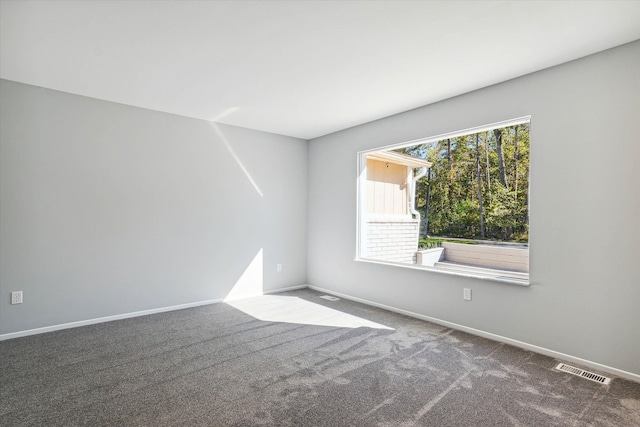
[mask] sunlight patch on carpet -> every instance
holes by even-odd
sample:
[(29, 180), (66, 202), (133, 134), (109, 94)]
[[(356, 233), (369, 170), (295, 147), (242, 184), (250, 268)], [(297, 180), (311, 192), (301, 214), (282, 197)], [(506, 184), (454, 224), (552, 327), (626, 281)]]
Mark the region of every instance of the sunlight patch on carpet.
[(346, 313), (296, 297), (271, 295), (265, 295), (259, 297), (226, 302), (227, 304), (259, 320), (271, 322), (280, 322), (333, 327), (350, 328), (369, 327), (367, 328), (394, 330), (392, 328)]

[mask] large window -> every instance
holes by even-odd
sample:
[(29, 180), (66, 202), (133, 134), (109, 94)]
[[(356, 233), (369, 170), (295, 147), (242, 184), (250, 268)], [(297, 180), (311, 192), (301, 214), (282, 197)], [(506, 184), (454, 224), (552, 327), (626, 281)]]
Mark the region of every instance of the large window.
[(529, 137), (530, 119), (527, 117), (509, 121), (359, 153), (358, 206), (358, 258), (362, 260), (383, 262), (460, 274), (487, 277), (523, 284), (528, 283), (529, 259)]

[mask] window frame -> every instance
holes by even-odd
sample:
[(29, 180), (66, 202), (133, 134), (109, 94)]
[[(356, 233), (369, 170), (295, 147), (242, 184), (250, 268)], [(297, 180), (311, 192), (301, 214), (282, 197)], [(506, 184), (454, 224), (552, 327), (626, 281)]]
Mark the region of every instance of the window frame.
[[(389, 144), (384, 146), (363, 150), (357, 152), (356, 225), (356, 253), (354, 261), (388, 265), (406, 268), (430, 271), (440, 273), (500, 282), (525, 286), (530, 286), (530, 273), (527, 274), (527, 279), (518, 279), (501, 276), (484, 275), (470, 272), (446, 270), (442, 268), (403, 263), (371, 258), (362, 255), (363, 250), (366, 246), (366, 233), (363, 229), (364, 220), (367, 216), (367, 155), (374, 152), (392, 150), (435, 142), (445, 139), (463, 136), (521, 124), (528, 123), (531, 136), (531, 129), (532, 115), (528, 115), (515, 118), (445, 133), (399, 143)], [(529, 191), (531, 186), (531, 170), (529, 164)], [(530, 203), (528, 206), (530, 219)]]

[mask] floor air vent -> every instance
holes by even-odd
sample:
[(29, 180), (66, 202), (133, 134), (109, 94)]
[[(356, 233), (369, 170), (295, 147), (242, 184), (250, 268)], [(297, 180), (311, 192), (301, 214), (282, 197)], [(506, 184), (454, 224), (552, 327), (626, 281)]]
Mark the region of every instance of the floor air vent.
[(590, 372), (562, 363), (561, 363), (556, 366), (556, 369), (565, 372), (597, 382), (603, 384), (609, 384), (612, 379)]
[(338, 298), (333, 296), (327, 295), (322, 295), (324, 296), (320, 296), (320, 298), (331, 301), (337, 301), (340, 299)]

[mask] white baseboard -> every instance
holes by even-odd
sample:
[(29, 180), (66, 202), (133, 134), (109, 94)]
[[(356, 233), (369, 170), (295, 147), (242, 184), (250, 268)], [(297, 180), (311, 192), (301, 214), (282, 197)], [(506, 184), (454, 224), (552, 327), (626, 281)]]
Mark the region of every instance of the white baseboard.
[(308, 284), (308, 288), (321, 292), (337, 296), (346, 299), (394, 312), (427, 321), (457, 330), (461, 331), (511, 345), (561, 360), (575, 363), (619, 377), (640, 383), (640, 375), (615, 368), (552, 350), (491, 333), (424, 315), (367, 300), (330, 290)]
[(267, 291), (264, 291), (263, 294), (272, 294), (284, 292), (293, 291), (303, 289), (305, 289), (309, 287), (309, 285), (305, 284), (301, 285), (300, 285), (283, 288), (280, 288)]
[(223, 299), (215, 299), (177, 305), (121, 314), (90, 319), (43, 327), (21, 331), (10, 333), (0, 335), (0, 341), (10, 339), (67, 329), (118, 320), (171, 311), (219, 303)]
[[(183, 309), (224, 302), (224, 299), (215, 299), (196, 302), (145, 310), (115, 315), (72, 322), (37, 328), (15, 332), (0, 335), (0, 341), (16, 338), (39, 334), (72, 328), (90, 325), (112, 321), (148, 315), (165, 312)], [(264, 294), (270, 294), (307, 288), (307, 284), (290, 287), (275, 289), (264, 292)], [(258, 296), (262, 294), (257, 294), (245, 297)]]

